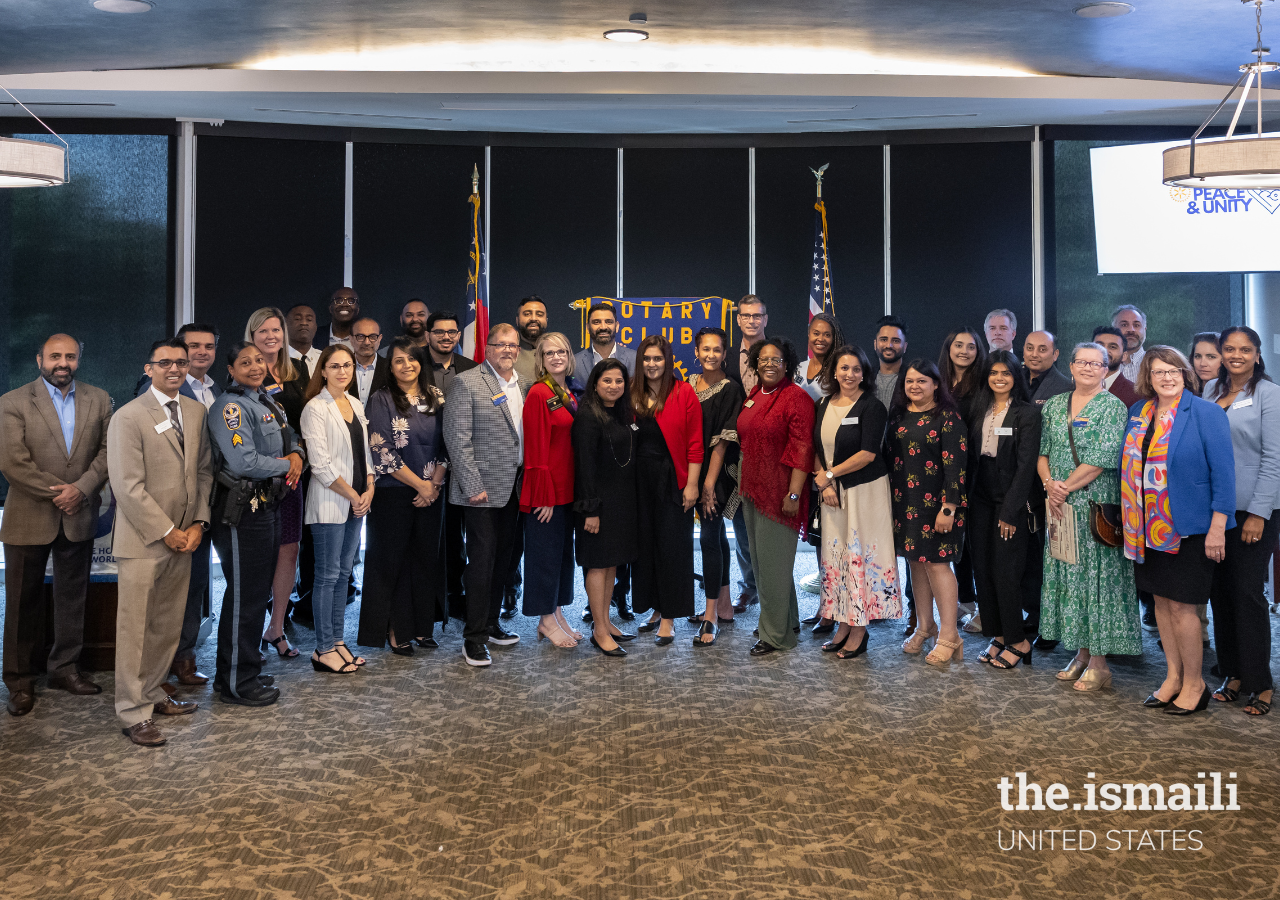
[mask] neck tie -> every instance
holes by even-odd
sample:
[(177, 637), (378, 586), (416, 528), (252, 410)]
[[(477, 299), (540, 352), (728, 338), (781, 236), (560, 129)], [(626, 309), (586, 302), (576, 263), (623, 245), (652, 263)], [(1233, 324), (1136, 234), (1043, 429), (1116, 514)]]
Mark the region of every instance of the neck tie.
[(174, 400), (165, 404), (168, 410), (170, 421), (171, 421), (180, 445), (185, 450), (185, 445), (183, 429), (178, 416), (178, 402)]

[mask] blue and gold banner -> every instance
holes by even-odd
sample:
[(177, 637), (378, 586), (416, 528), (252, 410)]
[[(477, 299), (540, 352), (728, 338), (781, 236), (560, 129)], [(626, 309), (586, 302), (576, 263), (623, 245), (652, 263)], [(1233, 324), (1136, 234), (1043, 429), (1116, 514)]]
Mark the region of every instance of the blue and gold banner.
[(591, 297), (575, 301), (571, 306), (579, 310), (581, 322), (580, 349), (589, 346), (590, 336), (587, 327), (587, 313), (592, 304), (605, 303), (612, 305), (617, 314), (619, 329), (617, 335), (618, 342), (634, 349), (650, 334), (662, 333), (672, 345), (677, 370), (684, 379), (701, 370), (695, 359), (694, 336), (703, 327), (723, 328), (729, 336), (731, 346), (734, 304), (725, 297), (708, 297), (632, 298)]

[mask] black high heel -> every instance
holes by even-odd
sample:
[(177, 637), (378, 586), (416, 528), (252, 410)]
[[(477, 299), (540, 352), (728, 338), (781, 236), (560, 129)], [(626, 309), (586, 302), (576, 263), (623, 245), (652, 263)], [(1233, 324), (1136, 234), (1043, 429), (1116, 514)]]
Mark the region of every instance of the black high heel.
[(1211, 691), (1206, 685), (1199, 700), (1194, 708), (1189, 709), (1178, 706), (1175, 702), (1170, 702), (1169, 706), (1164, 709), (1164, 714), (1179, 716), (1188, 716), (1207, 709), (1211, 695)]
[[(283, 632), (280, 636), (273, 640), (264, 637), (262, 640), (263, 645), (269, 645), (274, 647), (279, 657), (284, 658), (294, 658), (299, 655), (299, 651), (291, 646), (288, 641), (286, 636)], [(286, 649), (281, 651), (280, 645), (283, 641)]]
[[(869, 641), (869, 632), (865, 631), (863, 637), (860, 643), (856, 649), (842, 649), (836, 653), (836, 658), (840, 660), (845, 660), (854, 658), (867, 652)], [(845, 643), (847, 644), (847, 638)]]
[[(714, 645), (717, 639), (717, 629), (715, 624), (711, 622), (703, 620), (700, 626), (698, 633), (693, 639), (693, 643), (694, 647), (706, 647)], [(702, 642), (701, 637), (708, 634), (712, 636), (712, 640), (708, 642)]]
[(660, 626), (661, 619), (657, 620), (646, 621), (639, 626), (637, 626), (637, 631), (646, 633), (654, 631)]
[(823, 635), (832, 633), (835, 629), (835, 624), (833, 619), (824, 623), (820, 620), (811, 630), (811, 634), (816, 635)]
[(812, 625), (816, 624), (821, 620), (818, 612), (813, 615), (800, 620), (802, 625)]
[(1144, 707), (1159, 709), (1163, 709), (1169, 706), (1172, 700), (1162, 700), (1153, 692), (1143, 702)]
[(822, 652), (834, 653), (843, 649), (852, 631), (846, 633), (845, 637), (838, 642), (834, 641), (828, 641), (821, 646)]
[(1233, 681), (1241, 680), (1235, 676), (1228, 676), (1223, 679), (1222, 685), (1213, 692), (1213, 699), (1225, 703), (1233, 703), (1238, 699), (1239, 693), (1239, 689), (1233, 689), (1228, 686)]
[(999, 655), (989, 657), (989, 663), (992, 667), (1003, 670), (1011, 670), (1017, 667), (1021, 663), (1025, 663), (1026, 666), (1031, 666), (1034, 648), (1030, 647), (1025, 652), (1017, 649), (1011, 646), (1007, 646), (1000, 652), (1010, 652), (1018, 658), (1012, 663), (1008, 663)]
[(674, 635), (659, 635), (655, 637), (655, 644), (659, 646), (665, 646), (674, 642)]
[(611, 633), (611, 637), (617, 642), (622, 643), (629, 642), (637, 639), (638, 635), (632, 633), (620, 632), (616, 633)]
[(415, 638), (415, 641), (419, 647), (426, 649), (439, 649), (439, 644), (432, 636)]
[(996, 648), (996, 655), (1004, 651), (1005, 645), (1000, 641), (996, 639), (992, 639), (989, 644), (987, 649), (978, 654), (977, 659), (980, 662), (988, 662), (992, 659), (991, 648)]
[(604, 649), (596, 640), (593, 634), (590, 638), (590, 643), (603, 654), (610, 657), (623, 657), (627, 655), (627, 651), (623, 648), (619, 646), (611, 650)]
[(394, 644), (389, 633), (387, 639), (390, 648), (393, 653), (400, 656), (410, 656), (414, 655), (414, 645), (412, 641), (402, 645)]
[(363, 657), (358, 657), (352, 656), (344, 643), (335, 642), (334, 648), (337, 653), (349, 663), (362, 668), (367, 662)]

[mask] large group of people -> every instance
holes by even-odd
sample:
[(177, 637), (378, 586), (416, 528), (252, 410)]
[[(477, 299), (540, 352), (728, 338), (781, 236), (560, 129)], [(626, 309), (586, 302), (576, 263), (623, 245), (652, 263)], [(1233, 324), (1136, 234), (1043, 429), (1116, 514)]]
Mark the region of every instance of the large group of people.
[[(1035, 330), (1018, 344), (1016, 315), (1004, 308), (949, 334), (936, 359), (908, 355), (908, 324), (890, 314), (878, 320), (871, 354), (846, 339), (834, 315), (812, 316), (803, 359), (789, 339), (769, 332), (766, 303), (750, 294), (737, 303), (738, 342), (710, 326), (694, 336), (698, 371), (683, 381), (666, 337), (649, 335), (633, 350), (619, 343), (614, 307), (602, 302), (587, 311), (588, 348), (550, 330), (545, 302), (534, 296), (520, 302), (515, 323), (490, 328), (479, 364), (458, 354), (460, 319), (411, 299), (388, 346), (350, 287), (334, 292), (324, 336), (311, 306), (257, 309), (218, 363), (216, 327), (193, 322), (151, 348), (134, 399), (113, 414), (106, 392), (77, 380), (81, 344), (59, 333), (39, 347), (37, 380), (0, 398), (0, 469), (11, 484), (0, 533), (8, 568), (3, 669), (13, 716), (33, 709), (37, 675), (48, 671), (48, 687), (86, 695), (101, 689), (78, 669), (90, 560), (102, 490), (109, 479), (115, 504), (113, 551), (119, 562), (115, 705), (123, 732), (139, 746), (165, 743), (155, 718), (195, 712), (170, 684), (206, 684), (194, 659), (213, 546), (225, 574), (213, 685), (221, 701), (255, 707), (276, 703), (281, 691), (262, 670), (267, 651), (298, 657), (285, 632), (289, 612), (314, 621), (313, 670), (351, 676), (372, 662), (346, 646), (348, 602), (361, 592), (357, 644), (404, 656), (441, 647), (436, 624), (461, 619), (464, 662), (482, 668), (521, 638), (506, 627), (520, 595), (538, 636), (567, 651), (585, 639), (604, 656), (622, 657), (638, 635), (617, 625), (642, 614), (657, 646), (672, 645), (677, 618), (697, 625), (693, 648), (715, 647), (722, 625), (759, 603), (754, 658), (795, 648), (802, 621), (829, 638), (820, 649), (844, 661), (868, 653), (870, 622), (908, 617), (901, 650), (940, 668), (963, 659), (962, 629), (985, 636), (978, 662), (1006, 672), (1061, 644), (1076, 653), (1056, 678), (1085, 693), (1110, 688), (1109, 656), (1140, 654), (1142, 627), (1158, 630), (1167, 672), (1143, 705), (1189, 716), (1217, 701), (1265, 716), (1273, 697), (1265, 570), (1280, 537), (1280, 391), (1265, 373), (1259, 335), (1245, 326), (1192, 336), (1186, 355), (1171, 346), (1145, 346), (1146, 314), (1126, 305), (1067, 354), (1065, 374), (1054, 334)], [(813, 617), (801, 620), (794, 564), (800, 540), (817, 545), (820, 601)], [(579, 566), (587, 593), (586, 636), (566, 616)], [(1204, 673), (1205, 604), (1211, 605), (1218, 665)], [(45, 610), (44, 570), (53, 557), (52, 609)], [(741, 579), (734, 601), (729, 525)], [(52, 650), (44, 642), (46, 616), (55, 623)], [(354, 582), (364, 532), (363, 583)], [(695, 521), (702, 572), (695, 575)]]

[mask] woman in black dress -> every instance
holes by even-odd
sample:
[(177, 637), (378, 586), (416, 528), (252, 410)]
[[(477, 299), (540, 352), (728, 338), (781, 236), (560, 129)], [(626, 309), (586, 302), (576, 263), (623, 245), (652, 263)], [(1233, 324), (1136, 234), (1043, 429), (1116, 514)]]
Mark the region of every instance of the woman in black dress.
[[(935, 647), (925, 661), (942, 666), (961, 653), (963, 646), (957, 630), (957, 580), (950, 566), (961, 557), (967, 505), (966, 487), (967, 429), (937, 368), (930, 360), (916, 359), (906, 367), (895, 389), (886, 440), (890, 471), (896, 551), (908, 561), (916, 599), (917, 629), (902, 646), (905, 653), (919, 654), (927, 637), (936, 637)], [(940, 630), (933, 617), (934, 600), (941, 620)]]
[(724, 372), (723, 363), (727, 342), (725, 331), (706, 326), (694, 338), (695, 349), (703, 370), (692, 383), (701, 406), (703, 426), (704, 472), (698, 509), (701, 523), (700, 543), (706, 604), (703, 617), (690, 617), (690, 622), (699, 625), (699, 634), (693, 640), (695, 647), (715, 644), (718, 622), (730, 622), (733, 618), (733, 605), (730, 590), (731, 555), (725, 525), (725, 515), (732, 517), (738, 503), (736, 477), (740, 456), (737, 441), (736, 420), (745, 398), (742, 387)]
[(626, 651), (618, 643), (633, 640), (637, 635), (620, 632), (610, 621), (608, 613), (617, 566), (635, 561), (637, 554), (636, 472), (633, 419), (627, 394), (627, 370), (619, 360), (612, 358), (600, 361), (590, 375), (582, 401), (572, 427), (575, 471), (575, 552), (577, 563), (585, 569), (584, 580), (592, 617), (592, 645), (608, 656), (626, 656)]

